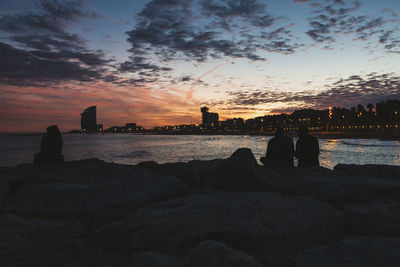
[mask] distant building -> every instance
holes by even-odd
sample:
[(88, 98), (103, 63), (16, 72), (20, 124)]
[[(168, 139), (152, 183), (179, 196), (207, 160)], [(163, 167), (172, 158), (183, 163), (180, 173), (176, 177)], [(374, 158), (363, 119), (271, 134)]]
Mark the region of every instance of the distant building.
[(211, 128), (219, 126), (218, 125), (219, 117), (218, 113), (213, 113), (207, 112), (210, 110), (206, 107), (202, 107), (201, 109), (202, 115), (202, 123), (203, 127), (207, 128)]
[(127, 132), (136, 132), (137, 128), (137, 127), (136, 123), (126, 123), (125, 126)]
[(98, 128), (96, 116), (96, 106), (91, 106), (81, 113), (81, 130), (84, 132), (97, 132)]

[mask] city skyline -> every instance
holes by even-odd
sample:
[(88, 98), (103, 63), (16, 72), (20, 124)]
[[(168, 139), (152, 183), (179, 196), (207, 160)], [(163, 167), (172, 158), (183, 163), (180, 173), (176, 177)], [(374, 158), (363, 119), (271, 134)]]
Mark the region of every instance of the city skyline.
[(324, 109), (335, 106), (350, 107), (358, 104), (377, 103), (380, 99), (400, 98), (400, 3), (395, 0), (376, 1), (308, 0), (257, 1), (253, 0), (159, 0), (121, 1), (117, 4), (102, 0), (82, 1), (21, 1), (5, 0), (0, 5), (0, 132), (32, 131), (40, 132), (51, 124), (58, 124), (63, 131), (80, 128), (79, 114), (87, 107), (94, 105), (98, 107), (98, 116), (105, 125), (120, 125), (132, 121), (147, 128), (157, 125), (170, 125), (198, 123), (202, 120), (198, 106), (207, 106), (223, 120), (239, 116), (245, 119), (272, 114), (289, 113), (301, 108)]

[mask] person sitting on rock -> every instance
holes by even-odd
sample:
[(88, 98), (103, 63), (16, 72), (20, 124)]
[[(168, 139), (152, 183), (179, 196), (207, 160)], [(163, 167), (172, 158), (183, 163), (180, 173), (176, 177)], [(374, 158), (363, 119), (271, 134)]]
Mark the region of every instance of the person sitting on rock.
[(319, 162), (318, 158), (319, 154), (319, 145), (318, 140), (314, 137), (308, 134), (308, 128), (305, 126), (299, 126), (299, 138), (296, 143), (296, 150), (295, 155), (298, 160), (298, 166), (301, 167), (315, 166), (319, 166)]
[(62, 147), (63, 143), (61, 134), (57, 126), (58, 125), (52, 125), (47, 128), (47, 131), (42, 138), (40, 152), (35, 154), (34, 159), (34, 164), (58, 163), (64, 161), (64, 157), (61, 153), (62, 151)]
[(294, 165), (293, 161), (294, 157), (294, 146), (293, 139), (288, 136), (284, 135), (284, 130), (282, 127), (278, 127), (275, 133), (275, 137), (274, 137), (269, 141), (267, 146), (266, 157), (263, 157), (260, 159), (264, 166), (279, 167), (293, 167)]

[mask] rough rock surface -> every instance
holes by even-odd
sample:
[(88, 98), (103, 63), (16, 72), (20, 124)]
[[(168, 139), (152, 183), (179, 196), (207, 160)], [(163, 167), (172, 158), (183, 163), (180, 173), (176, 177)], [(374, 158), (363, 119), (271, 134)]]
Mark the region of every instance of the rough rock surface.
[(144, 267), (179, 267), (181, 266), (181, 262), (178, 256), (171, 255), (153, 252), (145, 251), (143, 252), (139, 252), (135, 253), (129, 257), (129, 258), (123, 265), (123, 267), (133, 267), (137, 266)]
[(377, 164), (356, 165), (354, 164), (339, 164), (334, 167), (335, 173), (341, 173), (345, 175), (361, 176), (366, 177), (371, 177), (385, 179), (400, 179), (400, 166), (393, 166)]
[(400, 183), (398, 166), (368, 165), (339, 165), (333, 170), (320, 167), (300, 168), (266, 168), (259, 166), (249, 149), (239, 149), (228, 159), (161, 164), (146, 162), (133, 166), (107, 163), (97, 159), (91, 159), (52, 165), (35, 166), (31, 164), (22, 164), (13, 168), (0, 168), (0, 266), (232, 266), (381, 266), (397, 266), (399, 261), (400, 209)]
[(231, 191), (273, 191), (276, 189), (263, 178), (260, 172), (260, 167), (250, 149), (246, 148), (242, 148), (235, 151), (231, 156), (231, 157), (222, 162), (214, 171), (212, 175), (211, 184), (215, 187), (222, 190)]
[(348, 218), (349, 223), (351, 224), (354, 232), (358, 232), (361, 234), (369, 234), (396, 235), (400, 235), (400, 202), (388, 199), (383, 199), (357, 205), (348, 205), (343, 208)]
[(74, 218), (66, 218), (59, 220), (44, 220), (29, 218), (25, 218), (15, 215), (8, 214), (0, 217), (0, 254), (1, 266), (49, 266), (52, 261), (51, 256), (55, 257), (61, 250), (73, 250), (72, 254), (76, 256), (79, 252), (79, 247), (87, 232), (87, 227)]
[[(27, 169), (23, 169), (20, 175), (21, 187), (10, 199), (5, 211), (8, 212), (44, 218), (59, 218), (74, 216), (79, 218), (89, 225), (94, 226), (103, 224), (120, 218), (147, 203), (183, 195), (187, 186), (180, 180), (174, 177), (160, 176), (151, 171), (130, 166), (119, 165), (93, 160), (79, 163), (75, 162), (67, 163), (62, 166), (45, 166), (41, 167), (31, 166)], [(46, 180), (29, 177), (32, 172), (35, 177), (46, 177)], [(18, 179), (13, 176), (10, 181), (13, 183)]]
[(233, 249), (222, 243), (210, 240), (202, 242), (192, 250), (186, 258), (182, 262), (181, 267), (201, 267), (205, 266), (212, 267), (263, 267), (254, 257), (247, 254), (243, 252)]
[(188, 185), (198, 187), (204, 187), (208, 185), (212, 182), (211, 176), (214, 171), (221, 163), (226, 161), (221, 159), (216, 159), (207, 161), (193, 160), (186, 163), (182, 162), (172, 163), (158, 164), (154, 161), (150, 161), (142, 162), (136, 165), (137, 167), (150, 169), (155, 171), (161, 175), (168, 175), (172, 176), (177, 177), (185, 181)]
[[(129, 237), (131, 250), (153, 250), (166, 253), (176, 253), (187, 248), (194, 247), (197, 242), (208, 239), (219, 240), (233, 247), (251, 254), (260, 249), (263, 245), (275, 247), (279, 245), (295, 242), (317, 242), (342, 231), (344, 214), (328, 204), (306, 197), (288, 197), (275, 193), (255, 193), (221, 192), (202, 195), (194, 195), (162, 202), (147, 206), (137, 211), (130, 216), (118, 222), (99, 228), (96, 233), (99, 239), (109, 240), (116, 237), (115, 243)], [(279, 253), (287, 254), (287, 250), (283, 249)], [(267, 255), (268, 252), (256, 252)]]
[(309, 168), (300, 168), (282, 169), (279, 171), (266, 169), (262, 171), (264, 177), (269, 183), (278, 188), (280, 192), (289, 195), (299, 195), (310, 196), (319, 200), (328, 202), (336, 206), (342, 206), (348, 204), (361, 203), (383, 198), (387, 198), (400, 199), (400, 181), (396, 179), (378, 179), (373, 176), (369, 176), (365, 177), (361, 176), (346, 175), (341, 172), (332, 171), (322, 167), (311, 167)]
[(339, 242), (332, 243), (325, 246), (308, 249), (303, 252), (297, 259), (297, 263), (299, 267), (318, 267), (322, 266), (331, 267), (345, 266), (358, 267), (374, 267), (378, 266), (393, 267), (398, 266), (400, 259), (400, 237), (394, 237), (367, 236), (369, 237), (361, 237), (343, 240)]

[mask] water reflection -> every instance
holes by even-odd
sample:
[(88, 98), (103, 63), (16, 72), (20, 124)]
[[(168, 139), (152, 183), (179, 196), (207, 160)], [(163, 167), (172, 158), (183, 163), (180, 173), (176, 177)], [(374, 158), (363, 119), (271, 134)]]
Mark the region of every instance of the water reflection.
[[(134, 164), (147, 160), (153, 160), (159, 163), (198, 160), (209, 160), (219, 158), (228, 158), (237, 148), (246, 147), (251, 149), (257, 160), (265, 154), (268, 140), (272, 137), (258, 136), (165, 136), (118, 134), (92, 135), (63, 135), (64, 143), (63, 152), (66, 160), (74, 160), (97, 157), (106, 161), (128, 164)], [(400, 144), (396, 141), (382, 141), (375, 139), (331, 139), (327, 140), (319, 140), (321, 152), (320, 157), (321, 166), (332, 168), (339, 163), (370, 164), (391, 164), (400, 165)], [(32, 155), (39, 150), (41, 136), (18, 136), (0, 135), (0, 166), (13, 166), (25, 162), (32, 162)]]
[(336, 139), (329, 139), (331, 140), (327, 140), (319, 141), (320, 145), (320, 165), (324, 167), (330, 168), (332, 169), (336, 164), (333, 159), (333, 155), (332, 152), (335, 151), (340, 143), (340, 140)]

